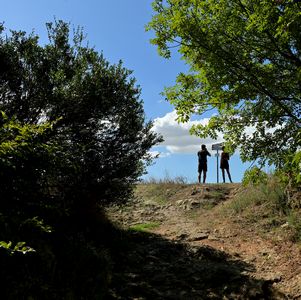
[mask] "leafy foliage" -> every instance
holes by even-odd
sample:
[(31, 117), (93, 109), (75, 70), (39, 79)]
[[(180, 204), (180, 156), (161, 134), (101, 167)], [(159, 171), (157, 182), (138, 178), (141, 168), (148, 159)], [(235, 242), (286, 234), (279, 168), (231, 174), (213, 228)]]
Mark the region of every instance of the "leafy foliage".
[(132, 72), (123, 68), (121, 62), (117, 65), (111, 65), (99, 54), (93, 49), (82, 46), (83, 40), (83, 34), (79, 29), (73, 37), (73, 44), (70, 44), (69, 25), (61, 21), (47, 24), (50, 43), (44, 47), (39, 45), (37, 36), (28, 36), (23, 32), (13, 32), (11, 37), (2, 38), (2, 56), (1, 63), (7, 71), (1, 74), (1, 92), (0, 107), (10, 117), (14, 116), (22, 123), (37, 124), (43, 120), (51, 122), (58, 119), (52, 135), (62, 148), (62, 152), (58, 153), (60, 161), (65, 161), (63, 173), (68, 168), (68, 179), (63, 176), (57, 177), (61, 181), (54, 184), (64, 185), (66, 191), (72, 187), (72, 195), (76, 186), (78, 191), (86, 195), (88, 190), (94, 189), (95, 193), (102, 192), (102, 201), (108, 201), (113, 198), (126, 198), (129, 191), (129, 184), (133, 183), (144, 171), (142, 159), (147, 162), (150, 158), (147, 153), (148, 149), (160, 139), (150, 131), (151, 123), (145, 123), (142, 102), (139, 98), (140, 94), (140, 88), (135, 86), (135, 79), (130, 76)]
[(150, 163), (149, 148), (161, 139), (150, 130), (152, 126), (151, 122), (146, 123), (140, 93), (130, 70), (123, 68), (122, 63), (111, 65), (95, 50), (83, 45), (83, 31), (77, 30), (72, 37), (69, 32), (69, 25), (62, 21), (47, 24), (49, 44), (41, 46), (37, 35), (13, 31), (5, 36), (4, 27), (0, 26), (0, 108), (0, 188), (1, 192), (0, 213), (0, 261), (1, 267), (0, 276), (4, 289), (1, 295), (6, 299), (99, 299), (104, 297), (110, 277), (110, 257), (106, 248), (110, 241), (111, 228), (105, 221), (100, 208), (104, 203), (128, 200), (132, 190), (132, 185), (144, 171), (146, 164)]
[(171, 48), (177, 47), (182, 57), (191, 66), (189, 74), (179, 73), (176, 85), (165, 89), (166, 98), (175, 106), (180, 121), (187, 121), (192, 114), (201, 114), (208, 110), (213, 109), (219, 113), (212, 117), (207, 125), (195, 125), (190, 131), (203, 138), (208, 136), (215, 138), (218, 132), (223, 132), (228, 145), (231, 149), (240, 148), (242, 160), (256, 160), (267, 161), (279, 168), (283, 167), (289, 153), (294, 154), (300, 147), (300, 119), (301, 115), (300, 72), (301, 61), (300, 56), (301, 36), (300, 38), (301, 10), (300, 1), (267, 1), (251, 0), (217, 1), (209, 0), (203, 1), (155, 0), (152, 7), (156, 13), (146, 29), (155, 31), (156, 36), (152, 41), (158, 48), (160, 54), (168, 59), (172, 55)]
[(268, 175), (266, 173), (256, 166), (246, 171), (245, 172), (242, 180), (242, 184), (245, 186), (249, 184), (255, 185), (262, 184), (266, 184), (268, 179)]

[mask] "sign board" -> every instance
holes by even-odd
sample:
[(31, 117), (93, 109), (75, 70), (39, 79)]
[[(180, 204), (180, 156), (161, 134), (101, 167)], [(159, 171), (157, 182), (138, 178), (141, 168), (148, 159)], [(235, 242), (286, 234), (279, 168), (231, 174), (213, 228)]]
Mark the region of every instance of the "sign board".
[(213, 144), (212, 146), (212, 150), (222, 150), (223, 143), (216, 143), (218, 144)]

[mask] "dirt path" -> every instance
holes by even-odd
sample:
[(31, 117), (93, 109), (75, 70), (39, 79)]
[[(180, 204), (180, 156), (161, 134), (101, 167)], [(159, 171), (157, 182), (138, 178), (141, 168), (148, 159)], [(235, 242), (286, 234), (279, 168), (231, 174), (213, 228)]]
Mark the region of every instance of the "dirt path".
[(190, 185), (174, 191), (166, 190), (170, 194), (167, 202), (158, 203), (158, 199), (151, 198), (152, 192), (143, 199), (138, 197), (129, 207), (115, 207), (108, 211), (109, 216), (125, 229), (130, 228), (135, 229), (137, 224), (156, 224), (153, 229), (148, 229), (146, 233), (135, 230), (125, 231), (124, 236), (128, 245), (121, 253), (116, 256), (118, 262), (114, 270), (110, 299), (301, 299), (301, 260), (300, 249), (294, 244), (280, 240), (272, 236), (262, 236), (256, 233), (252, 224), (237, 216), (231, 218), (223, 216), (220, 211), (227, 201), (230, 201), (238, 189), (238, 185), (212, 186), (203, 187)]

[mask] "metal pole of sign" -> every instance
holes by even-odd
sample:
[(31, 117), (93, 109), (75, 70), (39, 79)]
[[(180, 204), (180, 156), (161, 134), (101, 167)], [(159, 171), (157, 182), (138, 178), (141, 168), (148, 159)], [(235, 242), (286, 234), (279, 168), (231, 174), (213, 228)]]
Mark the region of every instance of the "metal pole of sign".
[(219, 151), (217, 148), (217, 155), (216, 153), (217, 161), (217, 183), (219, 183), (219, 168), (218, 170), (219, 164)]
[(212, 150), (216, 150), (217, 152), (216, 151), (217, 163), (217, 183), (219, 183), (219, 150), (223, 150), (222, 149), (223, 144), (221, 143), (216, 143), (218, 144), (213, 144), (212, 146)]

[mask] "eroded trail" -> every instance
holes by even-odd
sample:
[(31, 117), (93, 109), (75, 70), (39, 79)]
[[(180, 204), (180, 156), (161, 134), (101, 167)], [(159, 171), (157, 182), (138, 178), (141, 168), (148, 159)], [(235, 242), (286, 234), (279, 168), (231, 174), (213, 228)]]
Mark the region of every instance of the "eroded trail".
[(123, 228), (122, 235), (127, 246), (117, 253), (115, 258), (117, 262), (113, 267), (113, 274), (110, 299), (301, 299), (301, 266), (300, 251), (296, 245), (279, 240), (275, 237), (262, 236), (256, 233), (252, 224), (238, 216), (229, 217), (221, 213), (224, 205), (232, 199), (239, 189), (239, 185), (208, 185), (204, 186), (190, 185), (169, 188), (167, 185), (164, 190), (159, 192), (150, 186), (140, 186), (135, 201), (125, 207), (113, 207), (108, 210), (108, 216)]

